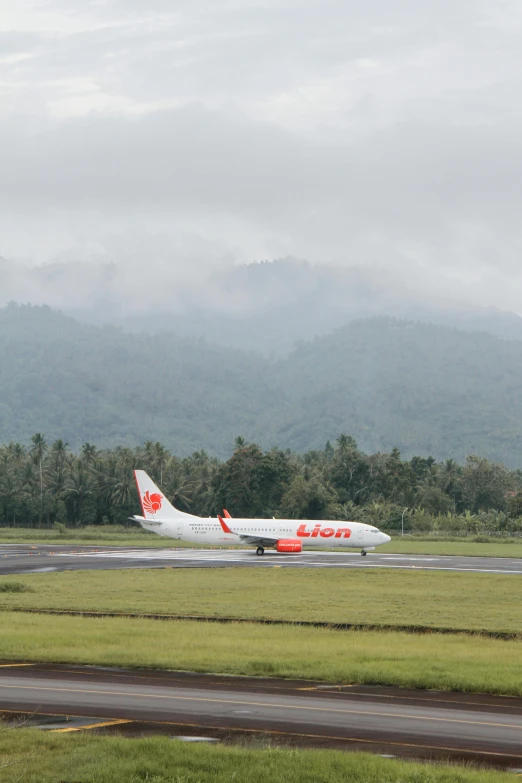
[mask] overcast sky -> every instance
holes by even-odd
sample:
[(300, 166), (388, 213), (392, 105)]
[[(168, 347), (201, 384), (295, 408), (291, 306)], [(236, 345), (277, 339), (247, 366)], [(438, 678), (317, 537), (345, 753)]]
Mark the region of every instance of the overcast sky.
[(317, 262), (386, 267), (449, 291), (454, 287), (474, 301), (522, 311), (522, 4), (517, 0), (282, 0), (0, 0), (0, 255), (40, 263), (53, 258), (114, 258), (120, 263), (168, 265), (180, 270), (230, 261), (244, 262), (291, 255)]

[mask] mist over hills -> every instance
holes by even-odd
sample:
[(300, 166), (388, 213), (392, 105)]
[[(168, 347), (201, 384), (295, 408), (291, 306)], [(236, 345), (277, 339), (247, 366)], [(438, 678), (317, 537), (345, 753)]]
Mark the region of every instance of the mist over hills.
[(26, 441), (38, 430), (50, 440), (63, 437), (74, 449), (87, 440), (103, 447), (159, 440), (180, 456), (202, 448), (221, 456), (228, 455), (237, 434), (268, 448), (274, 445), (300, 450), (321, 447), (344, 431), (354, 436), (364, 451), (388, 451), (396, 445), (407, 458), (415, 454), (463, 460), (468, 453), (478, 454), (522, 468), (522, 341), (501, 339), (487, 334), (391, 318), (358, 319), (328, 334), (297, 345), (286, 357), (268, 359), (260, 354), (170, 332), (128, 334), (114, 327), (86, 325), (48, 307), (10, 305), (0, 310), (0, 442)]
[(214, 266), (183, 259), (183, 264), (159, 257), (145, 264), (141, 255), (118, 262), (106, 257), (87, 254), (86, 259), (68, 259), (38, 266), (26, 266), (0, 258), (0, 306), (12, 301), (48, 304), (85, 323), (97, 325), (112, 324), (133, 332), (145, 331), (153, 333), (172, 329), (179, 335), (201, 336), (221, 344), (260, 351), (267, 356), (289, 352), (297, 340), (308, 340), (358, 319), (386, 316), (456, 327), (467, 331), (484, 331), (500, 337), (522, 340), (522, 319), (517, 314), (471, 304), (461, 289), (437, 288), (421, 276), (368, 267), (315, 265), (293, 259), (238, 265), (228, 263)]

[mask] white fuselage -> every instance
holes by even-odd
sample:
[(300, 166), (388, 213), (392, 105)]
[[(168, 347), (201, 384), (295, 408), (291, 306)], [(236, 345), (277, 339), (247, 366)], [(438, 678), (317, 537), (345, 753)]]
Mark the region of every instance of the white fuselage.
[(299, 552), (303, 548), (320, 547), (324, 548), (337, 547), (360, 549), (364, 555), (366, 550), (391, 541), (389, 537), (370, 524), (344, 521), (317, 521), (282, 519), (251, 519), (226, 517), (208, 518), (199, 517), (177, 510), (144, 470), (136, 469), (135, 475), (143, 516), (133, 517), (145, 528), (160, 535), (196, 544), (204, 544), (212, 546), (255, 546), (259, 555), (263, 554), (265, 547), (274, 547), (279, 552)]
[(282, 519), (245, 519), (235, 518), (226, 520), (234, 532), (230, 534), (225, 532), (217, 518), (186, 517), (170, 519), (139, 520), (144, 528), (160, 535), (192, 543), (207, 544), (213, 546), (248, 545), (247, 541), (241, 542), (241, 536), (263, 539), (295, 539), (301, 541), (302, 547), (327, 548), (336, 547), (366, 549), (370, 549), (390, 541), (390, 537), (371, 525), (354, 522), (290, 520)]

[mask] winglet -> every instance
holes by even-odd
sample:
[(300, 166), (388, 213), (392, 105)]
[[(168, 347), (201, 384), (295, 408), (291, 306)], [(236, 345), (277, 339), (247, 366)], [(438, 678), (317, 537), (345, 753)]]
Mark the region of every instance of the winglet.
[(233, 531), (231, 530), (220, 515), (218, 515), (218, 519), (220, 523), (222, 528), (225, 533), (234, 535)]
[(223, 512), (224, 512), (223, 515), (224, 518), (232, 518), (227, 509), (224, 509)]

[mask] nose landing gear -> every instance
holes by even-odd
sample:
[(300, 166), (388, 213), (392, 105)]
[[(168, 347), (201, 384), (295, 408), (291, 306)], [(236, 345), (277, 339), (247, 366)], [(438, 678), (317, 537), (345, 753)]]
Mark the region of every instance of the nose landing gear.
[(262, 546), (258, 546), (256, 552), (257, 555), (260, 556), (264, 555), (264, 547)]
[(366, 556), (367, 554), (368, 553), (364, 550), (361, 550), (361, 556)]

